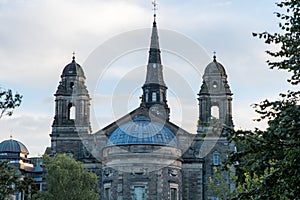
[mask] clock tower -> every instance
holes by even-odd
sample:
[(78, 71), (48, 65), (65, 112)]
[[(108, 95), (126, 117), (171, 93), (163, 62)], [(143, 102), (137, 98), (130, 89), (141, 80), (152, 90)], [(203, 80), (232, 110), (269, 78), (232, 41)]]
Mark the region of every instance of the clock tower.
[(142, 88), (143, 92), (141, 106), (148, 108), (151, 114), (157, 117), (163, 118), (165, 120), (169, 120), (169, 114), (170, 110), (168, 106), (166, 97), (167, 93), (167, 87), (164, 82), (163, 75), (163, 66), (161, 60), (161, 53), (159, 45), (158, 33), (156, 19), (156, 14), (154, 14), (154, 20), (152, 30), (151, 41), (150, 46), (148, 63), (147, 68), (146, 80)]

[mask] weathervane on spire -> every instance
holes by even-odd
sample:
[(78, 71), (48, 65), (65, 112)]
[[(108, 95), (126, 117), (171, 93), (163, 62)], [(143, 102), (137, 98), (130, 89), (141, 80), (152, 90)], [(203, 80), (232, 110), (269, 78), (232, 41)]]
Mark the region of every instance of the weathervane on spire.
[(156, 11), (158, 8), (157, 9), (158, 4), (156, 0), (153, 0), (152, 2), (154, 14), (154, 21), (156, 18)]

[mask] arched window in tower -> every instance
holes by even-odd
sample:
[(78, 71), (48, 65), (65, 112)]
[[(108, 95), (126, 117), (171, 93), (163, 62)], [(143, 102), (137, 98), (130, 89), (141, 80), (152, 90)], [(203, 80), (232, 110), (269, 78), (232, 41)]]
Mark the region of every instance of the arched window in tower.
[(70, 82), (70, 88), (73, 89), (74, 87), (74, 82)]
[(215, 81), (214, 81), (212, 86), (213, 86), (214, 89), (217, 89), (218, 87), (218, 83)]
[(67, 110), (68, 114), (68, 120), (74, 120), (76, 115), (76, 111), (75, 106), (71, 103), (69, 103), (68, 106), (68, 112)]
[(219, 107), (217, 106), (212, 106), (211, 109), (211, 117), (215, 119), (219, 119)]

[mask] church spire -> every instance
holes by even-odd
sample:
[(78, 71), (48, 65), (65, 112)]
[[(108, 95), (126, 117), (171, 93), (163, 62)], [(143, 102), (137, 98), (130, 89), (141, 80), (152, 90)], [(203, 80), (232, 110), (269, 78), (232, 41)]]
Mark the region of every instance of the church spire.
[[(159, 42), (157, 26), (155, 19), (157, 17), (154, 17), (153, 25), (152, 30), (151, 41), (149, 54), (149, 58), (148, 63), (154, 63), (161, 64), (161, 58), (160, 53)], [(155, 14), (154, 16), (156, 16)]]
[(156, 16), (157, 4), (156, 0), (153, 0), (152, 5), (153, 3), (154, 18), (152, 30), (151, 41), (149, 54), (149, 58), (148, 63), (154, 63), (161, 64), (160, 50), (159, 45), (158, 30), (157, 32)]
[(143, 90), (142, 102), (141, 105), (151, 110), (156, 110), (155, 113), (160, 113), (159, 116), (169, 120), (169, 110), (166, 98), (167, 88), (164, 82), (163, 75), (163, 68), (161, 60), (161, 53), (159, 45), (159, 40), (156, 19), (156, 12), (155, 14), (157, 4), (156, 1), (153, 1), (154, 11), (154, 19), (152, 29), (151, 40), (150, 44), (149, 57), (148, 61), (146, 79), (145, 83), (142, 88)]
[(163, 75), (161, 57), (161, 53), (159, 45), (159, 39), (158, 35), (157, 24), (155, 20), (156, 16), (156, 14), (154, 14), (154, 18), (152, 30), (150, 46), (148, 62), (147, 71), (146, 80), (145, 84), (157, 84), (163, 86), (165, 86)]

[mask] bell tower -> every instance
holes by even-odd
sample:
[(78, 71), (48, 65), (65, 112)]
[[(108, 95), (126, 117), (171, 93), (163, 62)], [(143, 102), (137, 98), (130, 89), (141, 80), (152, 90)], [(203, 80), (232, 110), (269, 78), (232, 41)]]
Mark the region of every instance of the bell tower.
[(198, 93), (199, 108), (198, 133), (201, 134), (207, 134), (207, 127), (212, 126), (218, 123), (221, 125), (225, 125), (229, 127), (233, 127), (232, 114), (232, 95), (230, 88), (228, 84), (227, 77), (225, 70), (222, 64), (216, 61), (216, 57), (214, 54), (213, 60), (206, 68), (203, 77), (203, 82), (199, 94)]
[(142, 101), (141, 105), (149, 109), (150, 113), (165, 120), (169, 120), (169, 114), (170, 110), (168, 106), (166, 97), (167, 93), (167, 87), (164, 82), (163, 73), (163, 66), (161, 60), (161, 50), (160, 52), (158, 33), (156, 19), (156, 14), (154, 14), (154, 20), (152, 30), (151, 40), (149, 54), (147, 69), (146, 80), (142, 88), (143, 90)]
[(91, 133), (90, 118), (90, 97), (87, 88), (85, 84), (85, 76), (82, 67), (75, 61), (75, 57), (73, 54), (72, 62), (64, 67), (62, 74), (60, 83), (54, 96), (55, 96), (55, 115), (52, 127), (51, 142), (52, 153), (71, 153), (77, 157), (79, 156), (82, 144), (79, 136), (82, 135)]

